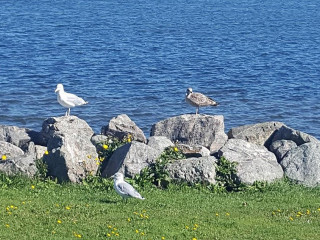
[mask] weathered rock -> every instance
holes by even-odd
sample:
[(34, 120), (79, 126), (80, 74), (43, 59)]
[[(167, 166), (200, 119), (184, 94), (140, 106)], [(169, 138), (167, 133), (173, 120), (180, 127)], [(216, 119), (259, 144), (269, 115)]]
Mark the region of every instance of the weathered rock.
[(274, 142), (270, 145), (270, 151), (274, 153), (276, 156), (278, 160), (278, 161), (282, 160), (285, 155), (286, 155), (288, 151), (296, 147), (297, 147), (297, 145), (294, 141), (288, 140), (278, 140)]
[(219, 157), (223, 156), (228, 160), (232, 162), (238, 162), (237, 171), (237, 176), (240, 182), (248, 184), (252, 184), (256, 181), (266, 181), (270, 182), (283, 177), (283, 171), (281, 167), (278, 163), (275, 155), (267, 150), (264, 146), (257, 145), (246, 141), (241, 139), (229, 139), (225, 145), (220, 149), (218, 153)]
[(30, 137), (27, 132), (30, 130), (24, 128), (20, 128), (15, 126), (10, 126), (0, 125), (0, 141), (4, 141), (12, 144), (18, 147), (23, 149), (27, 148), (28, 143), (31, 141), (31, 137)]
[(187, 114), (170, 118), (159, 122), (153, 125), (151, 131), (151, 136), (165, 136), (175, 143), (177, 141), (184, 144), (193, 145), (201, 145), (207, 148), (210, 148), (211, 152), (216, 151), (223, 146), (227, 137), (224, 131), (224, 119), (222, 115), (213, 116), (209, 115), (201, 115)]
[(122, 139), (127, 136), (130, 135), (132, 136), (132, 140), (140, 141), (141, 142), (146, 143), (146, 138), (143, 132), (126, 114), (123, 114), (116, 117), (112, 118), (107, 126), (102, 127), (101, 132), (105, 135), (109, 135)]
[(147, 145), (159, 151), (159, 155), (167, 148), (173, 146), (175, 146), (174, 145), (171, 140), (170, 141), (167, 137), (161, 136), (153, 136), (149, 138), (148, 141)]
[(185, 144), (178, 144), (177, 146), (180, 151), (188, 158), (197, 157), (203, 157), (210, 156), (210, 150), (200, 145), (196, 145), (192, 146)]
[(159, 155), (159, 151), (150, 147), (143, 143), (134, 141), (133, 142), (126, 144), (115, 151), (105, 166), (102, 170), (101, 177), (109, 177), (119, 171), (123, 173), (128, 177), (132, 177), (137, 174), (139, 174), (142, 169), (146, 167), (150, 164), (155, 162), (156, 159)]
[(34, 160), (34, 156), (30, 155), (22, 155), (24, 156), (20, 156), (8, 159), (5, 161), (0, 161), (0, 171), (5, 173), (8, 175), (17, 175), (19, 174), (24, 175), (28, 177), (34, 177), (37, 172), (37, 170), (36, 165)]
[(0, 158), (2, 155), (6, 155), (8, 157), (13, 158), (24, 155), (24, 154), (23, 150), (15, 145), (12, 144), (4, 141), (0, 141)]
[(34, 142), (30, 142), (28, 146), (28, 149), (26, 150), (26, 154), (34, 156), (34, 159), (39, 159), (43, 157), (47, 149), (48, 148), (40, 145), (35, 145)]
[(186, 181), (190, 183), (196, 183), (201, 182), (210, 183), (214, 184), (216, 175), (215, 170), (215, 166), (216, 158), (212, 156), (205, 157), (195, 158), (191, 158), (180, 160), (176, 160), (172, 163), (167, 164), (166, 169), (168, 171), (170, 178), (181, 181)]
[(95, 146), (90, 141), (94, 133), (90, 126), (85, 121), (80, 119), (75, 116), (63, 116), (65, 117), (53, 118), (49, 118), (43, 123), (42, 132), (48, 139), (48, 145), (47, 147), (49, 154), (44, 156), (44, 160), (48, 165), (48, 175), (55, 177), (60, 181), (64, 181), (79, 182), (88, 175), (96, 173), (98, 167), (96, 160), (98, 157)]
[(306, 143), (292, 149), (288, 152), (280, 163), (284, 170), (285, 175), (290, 179), (296, 181), (301, 184), (312, 187), (320, 184), (320, 143), (315, 141), (311, 141), (313, 142)]
[(228, 138), (230, 139), (234, 138), (238, 139), (242, 139), (255, 144), (264, 146), (268, 148), (270, 146), (272, 138), (276, 131), (284, 125), (283, 123), (279, 122), (266, 122), (262, 123), (247, 125), (236, 127), (229, 130), (228, 134)]
[(298, 146), (304, 144), (304, 143), (313, 142), (319, 143), (319, 140), (314, 137), (310, 135), (297, 130), (295, 130), (286, 126), (282, 126), (274, 135), (272, 141), (273, 142), (277, 141), (278, 140), (290, 140), (295, 142)]

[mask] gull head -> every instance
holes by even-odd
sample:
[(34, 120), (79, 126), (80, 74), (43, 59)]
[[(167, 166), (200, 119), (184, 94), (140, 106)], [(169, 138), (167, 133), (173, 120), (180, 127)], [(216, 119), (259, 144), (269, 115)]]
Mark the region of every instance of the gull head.
[(116, 181), (119, 180), (123, 180), (124, 179), (124, 175), (122, 173), (118, 172), (113, 175), (113, 179)]
[(188, 88), (186, 92), (186, 95), (188, 95), (192, 93), (192, 91), (193, 93), (192, 88)]
[(64, 88), (62, 84), (57, 84), (57, 86), (55, 92), (64, 91)]

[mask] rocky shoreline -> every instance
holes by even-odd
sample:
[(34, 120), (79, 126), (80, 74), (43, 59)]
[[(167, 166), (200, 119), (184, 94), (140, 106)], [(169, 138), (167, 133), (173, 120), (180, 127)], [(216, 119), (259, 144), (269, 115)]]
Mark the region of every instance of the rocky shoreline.
[[(220, 115), (199, 115), (189, 114), (172, 117), (154, 124), (151, 129), (150, 137), (147, 139), (141, 129), (126, 115), (122, 114), (110, 120), (108, 125), (101, 127), (101, 134), (95, 134), (89, 125), (83, 120), (75, 116), (53, 117), (44, 121), (40, 132), (14, 126), (0, 125), (0, 155), (2, 159), (0, 163), (0, 171), (9, 175), (22, 174), (32, 178), (37, 173), (36, 160), (42, 158), (48, 166), (48, 175), (63, 181), (80, 182), (89, 175), (94, 175), (101, 169), (101, 177), (109, 177), (119, 170), (129, 177), (133, 177), (146, 167), (155, 162), (166, 147), (175, 146), (183, 152), (187, 158), (169, 163), (166, 168), (172, 179), (194, 183), (199, 182), (215, 183), (216, 163), (221, 156), (232, 162), (237, 162), (237, 178), (241, 183), (252, 184), (256, 181), (264, 181), (271, 182), (284, 177), (303, 185), (311, 187), (317, 186), (320, 182), (320, 141), (312, 136), (291, 128), (280, 122), (268, 122), (242, 126), (230, 129), (226, 135), (224, 127), (224, 117)], [(101, 142), (111, 136), (121, 138), (130, 135), (130, 142), (116, 149), (106, 164), (102, 164), (99, 169), (99, 157), (98, 153), (101, 149)]]

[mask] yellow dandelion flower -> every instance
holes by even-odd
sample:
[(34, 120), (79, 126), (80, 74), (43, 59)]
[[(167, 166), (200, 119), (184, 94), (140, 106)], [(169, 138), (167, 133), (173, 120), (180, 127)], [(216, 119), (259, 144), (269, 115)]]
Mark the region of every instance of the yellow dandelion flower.
[(90, 159), (93, 157), (91, 155), (87, 155), (87, 158)]
[(130, 222), (131, 220), (131, 218), (128, 218), (127, 221)]
[(23, 201), (22, 204), (25, 204), (25, 201)]
[(147, 215), (144, 216), (146, 217), (144, 218), (149, 219), (149, 216)]
[(49, 151), (47, 149), (44, 153), (45, 155), (49, 155)]
[(10, 208), (8, 207), (6, 207), (6, 211), (10, 211)]
[(226, 216), (230, 216), (230, 212), (229, 214), (227, 211)]
[(136, 212), (132, 212), (136, 215), (138, 215), (138, 213)]
[(107, 237), (111, 237), (111, 234), (109, 233), (107, 233)]
[(140, 233), (142, 236), (146, 234), (143, 232)]
[(9, 215), (13, 214), (11, 213), (13, 212), (8, 212)]
[(108, 145), (104, 144), (102, 145), (104, 146), (102, 146), (104, 150), (106, 150), (110, 147)]
[(4, 161), (7, 160), (7, 156), (6, 155), (2, 155), (2, 158), (0, 158)]
[(61, 224), (62, 222), (59, 218), (57, 221), (58, 224)]
[(292, 221), (294, 220), (293, 217), (290, 217), (289, 220)]
[(320, 211), (320, 208), (316, 209), (319, 211)]
[(137, 233), (139, 233), (139, 230), (137, 229), (134, 231)]
[(66, 210), (70, 210), (72, 208), (68, 206), (65, 207)]
[(33, 189), (35, 189), (35, 186), (33, 185), (30, 187)]
[(281, 210), (279, 209), (276, 211), (281, 212)]
[(110, 225), (108, 225), (108, 228), (111, 229), (113, 227)]
[(11, 209), (15, 208), (12, 204), (10, 207), (11, 208), (13, 208)]
[(8, 229), (10, 226), (9, 224), (5, 224), (5, 225)]
[(165, 236), (164, 238), (162, 235), (161, 240), (165, 240)]
[(116, 233), (115, 236), (119, 236), (119, 233)]
[(197, 238), (192, 238), (192, 240), (197, 240)]
[(132, 141), (131, 138), (128, 138), (127, 141), (129, 143)]
[(219, 216), (219, 214), (217, 213), (214, 215)]
[(273, 215), (277, 214), (273, 211), (272, 214)]
[(118, 228), (113, 228), (114, 231), (118, 230), (116, 229)]
[(198, 228), (200, 226), (198, 224), (194, 224), (194, 227)]
[(52, 230), (52, 234), (55, 234), (57, 232), (53, 231)]
[(174, 147), (174, 151), (177, 152), (179, 151), (177, 147)]
[(308, 215), (310, 214), (310, 210), (308, 209), (306, 212), (307, 216)]

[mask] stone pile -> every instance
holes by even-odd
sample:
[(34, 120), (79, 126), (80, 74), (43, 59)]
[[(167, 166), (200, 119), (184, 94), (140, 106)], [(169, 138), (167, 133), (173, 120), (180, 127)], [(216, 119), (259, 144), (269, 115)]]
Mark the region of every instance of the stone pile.
[(217, 159), (223, 157), (232, 162), (237, 162), (237, 178), (241, 183), (251, 184), (257, 181), (264, 181), (271, 182), (284, 176), (300, 184), (313, 187), (320, 183), (320, 141), (307, 134), (293, 129), (280, 122), (268, 122), (236, 127), (225, 133), (223, 116), (199, 115), (189, 114), (168, 118), (153, 125), (148, 140), (143, 132), (127, 115), (123, 114), (110, 120), (109, 124), (102, 127), (101, 134), (95, 134), (86, 122), (74, 116), (69, 116), (45, 119), (41, 132), (10, 126), (0, 126), (0, 156), (8, 157), (0, 162), (0, 171), (10, 174), (23, 174), (31, 177), (35, 175), (37, 171), (35, 160), (41, 158), (48, 166), (48, 174), (60, 181), (80, 182), (87, 176), (96, 174), (98, 169), (98, 152), (102, 150), (101, 142), (106, 141), (111, 136), (120, 138), (129, 137), (131, 141), (115, 150), (107, 163), (101, 166), (101, 176), (108, 177), (119, 171), (123, 172), (127, 177), (133, 177), (146, 167), (155, 162), (166, 147), (173, 146), (179, 148), (187, 158), (167, 164), (166, 169), (172, 179), (193, 183), (200, 182), (215, 183), (215, 175)]

